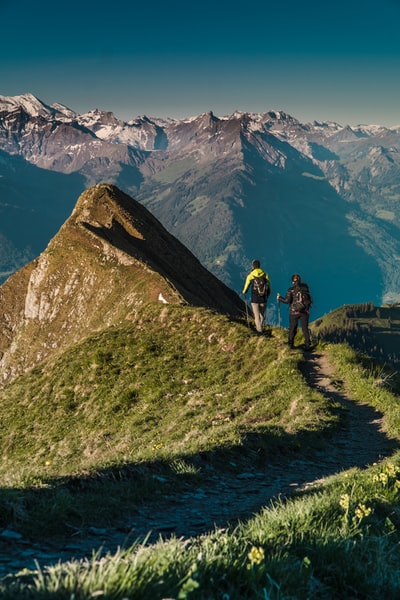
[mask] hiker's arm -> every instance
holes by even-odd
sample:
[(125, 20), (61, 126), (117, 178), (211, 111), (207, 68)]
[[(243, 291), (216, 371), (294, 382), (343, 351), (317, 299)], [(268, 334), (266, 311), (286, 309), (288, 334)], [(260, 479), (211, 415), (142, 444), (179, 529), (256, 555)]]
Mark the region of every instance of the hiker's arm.
[(241, 293), (245, 295), (250, 285), (251, 281), (253, 277), (252, 274), (249, 274), (246, 279), (245, 284)]
[(277, 296), (277, 300), (286, 304), (290, 304), (292, 300), (292, 295), (290, 291), (288, 290), (285, 297), (282, 297), (278, 292)]

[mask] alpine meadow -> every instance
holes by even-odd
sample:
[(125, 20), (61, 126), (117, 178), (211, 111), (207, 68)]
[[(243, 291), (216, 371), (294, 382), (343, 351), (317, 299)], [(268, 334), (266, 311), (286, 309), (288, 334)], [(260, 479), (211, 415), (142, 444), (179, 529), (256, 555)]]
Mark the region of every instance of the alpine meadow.
[[(0, 422), (0, 597), (6, 599), (268, 600), (397, 599), (400, 595), (400, 413), (398, 272), (398, 131), (369, 126), (351, 128), (332, 123), (302, 124), (287, 114), (270, 111), (261, 115), (242, 113), (220, 118), (208, 113), (182, 121), (140, 117), (126, 123), (101, 110), (78, 116), (60, 103), (51, 107), (29, 94), (0, 98), (0, 271)], [(285, 293), (293, 273), (300, 272), (312, 294), (310, 330), (312, 349), (305, 348), (301, 329), (289, 347), (285, 307), (277, 308), (276, 293)], [(271, 280), (272, 291), (262, 335), (256, 334), (248, 298), (239, 294), (254, 257), (260, 260)]]

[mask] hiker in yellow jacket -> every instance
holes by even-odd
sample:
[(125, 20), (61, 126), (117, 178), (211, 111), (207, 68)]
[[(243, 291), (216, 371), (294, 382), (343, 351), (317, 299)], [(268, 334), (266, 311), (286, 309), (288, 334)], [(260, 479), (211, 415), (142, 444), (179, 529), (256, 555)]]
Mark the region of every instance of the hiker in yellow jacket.
[(254, 318), (256, 330), (258, 334), (262, 334), (266, 311), (267, 301), (271, 291), (269, 276), (261, 269), (259, 260), (252, 260), (252, 271), (247, 276), (242, 292), (244, 296), (251, 286), (251, 306)]

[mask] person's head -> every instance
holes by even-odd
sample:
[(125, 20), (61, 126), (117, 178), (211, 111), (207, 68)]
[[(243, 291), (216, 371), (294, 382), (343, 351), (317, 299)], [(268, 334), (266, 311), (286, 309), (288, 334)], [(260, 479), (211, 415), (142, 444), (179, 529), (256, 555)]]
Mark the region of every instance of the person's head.
[(252, 263), (252, 267), (253, 269), (260, 268), (260, 261), (258, 260), (253, 260)]
[(292, 283), (293, 285), (300, 284), (301, 282), (301, 278), (299, 274), (293, 274), (292, 277)]

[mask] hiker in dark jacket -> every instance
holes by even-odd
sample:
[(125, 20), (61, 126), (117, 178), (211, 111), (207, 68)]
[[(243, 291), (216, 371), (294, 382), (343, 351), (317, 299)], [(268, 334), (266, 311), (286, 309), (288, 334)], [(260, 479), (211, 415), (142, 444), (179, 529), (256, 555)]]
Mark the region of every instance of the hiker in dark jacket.
[(300, 320), (305, 342), (305, 350), (309, 350), (311, 346), (310, 341), (309, 326), (309, 310), (312, 302), (308, 285), (302, 282), (299, 274), (292, 275), (292, 285), (288, 290), (284, 298), (278, 292), (277, 297), (278, 302), (282, 302), (289, 305), (289, 328), (288, 343), (291, 349), (294, 347), (294, 341), (298, 328), (298, 323)]
[(252, 271), (247, 276), (242, 292), (244, 296), (251, 285), (251, 306), (255, 322), (255, 326), (258, 334), (262, 334), (266, 310), (267, 302), (271, 290), (269, 276), (260, 267), (260, 260), (252, 260)]

